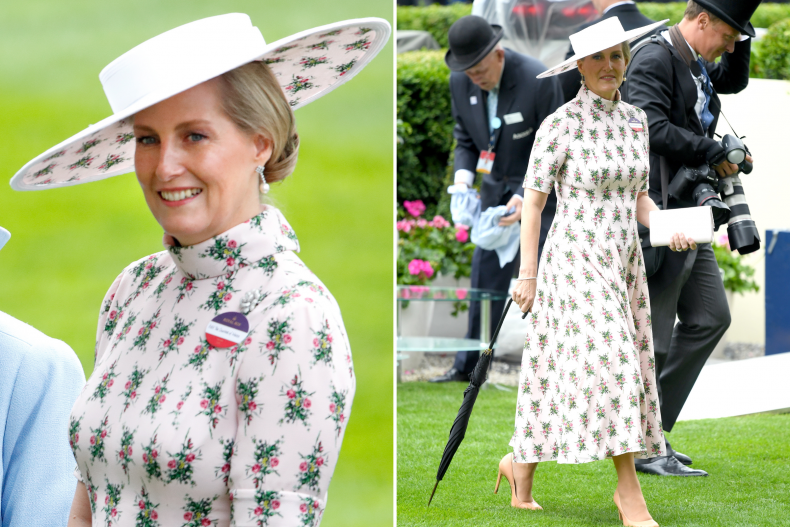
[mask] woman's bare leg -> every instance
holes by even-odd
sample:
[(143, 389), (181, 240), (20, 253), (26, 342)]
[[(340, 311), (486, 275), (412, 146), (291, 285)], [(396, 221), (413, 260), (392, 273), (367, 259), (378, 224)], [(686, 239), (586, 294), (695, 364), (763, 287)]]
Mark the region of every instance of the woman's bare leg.
[(616, 492), (618, 493), (622, 510), (629, 519), (633, 521), (646, 521), (652, 518), (647, 508), (635, 470), (633, 453), (627, 453), (612, 458), (617, 472), (618, 480)]
[(538, 463), (523, 463), (513, 462), (513, 475), (516, 486), (517, 494), (517, 498), (522, 501), (529, 503), (533, 501), (532, 492), (533, 482), (534, 476)]

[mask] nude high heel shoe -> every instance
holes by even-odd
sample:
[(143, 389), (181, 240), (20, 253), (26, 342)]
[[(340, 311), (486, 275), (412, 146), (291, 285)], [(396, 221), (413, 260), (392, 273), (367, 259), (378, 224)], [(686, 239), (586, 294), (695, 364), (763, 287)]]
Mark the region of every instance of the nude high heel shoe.
[(530, 503), (521, 501), (517, 496), (513, 466), (513, 454), (509, 453), (500, 461), (499, 465), (498, 474), (494, 491), (495, 495), (497, 493), (500, 485), (502, 475), (505, 476), (509, 484), (511, 491), (511, 506), (517, 508), (532, 510), (543, 510), (541, 506), (534, 500)]
[(659, 527), (659, 524), (652, 519), (644, 521), (632, 521), (628, 519), (622, 510), (619, 499), (619, 495), (616, 490), (613, 499), (618, 509), (619, 515), (620, 520), (622, 520), (625, 527)]

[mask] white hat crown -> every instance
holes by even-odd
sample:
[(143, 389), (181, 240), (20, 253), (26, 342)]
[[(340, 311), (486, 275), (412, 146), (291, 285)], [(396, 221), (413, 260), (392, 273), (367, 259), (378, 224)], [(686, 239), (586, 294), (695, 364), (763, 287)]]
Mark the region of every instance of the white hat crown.
[(197, 80), (215, 77), (227, 71), (229, 63), (242, 63), (249, 60), (251, 54), (263, 54), (266, 49), (266, 43), (258, 28), (253, 26), (248, 14), (232, 13), (203, 19), (180, 26), (147, 40), (114, 60), (101, 71), (99, 77), (113, 112), (118, 113), (149, 96), (155, 96), (159, 93), (171, 93), (174, 87), (194, 85)]
[(543, 78), (559, 74), (576, 68), (576, 61), (624, 42), (632, 42), (644, 36), (662, 26), (669, 20), (667, 19), (635, 29), (625, 31), (617, 17), (611, 17), (600, 21), (568, 37), (575, 52), (573, 56), (557, 65), (539, 74), (536, 78)]
[(584, 57), (603, 50), (625, 41), (628, 40), (626, 33), (617, 17), (611, 17), (569, 36), (575, 55)]

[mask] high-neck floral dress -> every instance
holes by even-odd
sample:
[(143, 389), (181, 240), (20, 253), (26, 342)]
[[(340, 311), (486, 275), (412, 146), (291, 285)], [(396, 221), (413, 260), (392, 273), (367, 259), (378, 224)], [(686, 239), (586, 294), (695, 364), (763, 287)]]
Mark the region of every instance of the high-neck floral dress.
[[(144, 258), (127, 267), (113, 283), (104, 300), (99, 320), (94, 371), (71, 412), (70, 440), (77, 463), (77, 475), (88, 489), (94, 526), (174, 527), (179, 526), (318, 526), (326, 504), (327, 490), (337, 461), (356, 386), (350, 350), (338, 305), (325, 287), (294, 253), (300, 248), (293, 230), (277, 209), (266, 205), (258, 216), (196, 246), (177, 247), (165, 240), (167, 250)], [(214, 318), (224, 313), (241, 312), (244, 293), (259, 289), (263, 300), (247, 314), (248, 332), (216, 347), (208, 341), (207, 328)]]
[(524, 187), (546, 193), (554, 186), (558, 198), (557, 211), (539, 263), (536, 298), (528, 322), (522, 362), (514, 433), (510, 442), (516, 463), (555, 460), (561, 463), (583, 463), (632, 452), (640, 458), (664, 455), (665, 449), (656, 384), (648, 288), (637, 230), (636, 201), (638, 192), (648, 191), (649, 153), (647, 118), (643, 111), (624, 102), (602, 99), (584, 87), (575, 98), (545, 119), (536, 135)]

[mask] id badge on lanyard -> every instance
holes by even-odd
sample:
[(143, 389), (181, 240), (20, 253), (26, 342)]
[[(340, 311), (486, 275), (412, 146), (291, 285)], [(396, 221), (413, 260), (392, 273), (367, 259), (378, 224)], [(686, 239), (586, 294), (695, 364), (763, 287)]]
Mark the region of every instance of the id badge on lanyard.
[(480, 154), (476, 169), (477, 172), (485, 174), (491, 174), (495, 157), (496, 154), (492, 151), (494, 142), (494, 134), (492, 133), (489, 143), (489, 147), (487, 151), (481, 151)]

